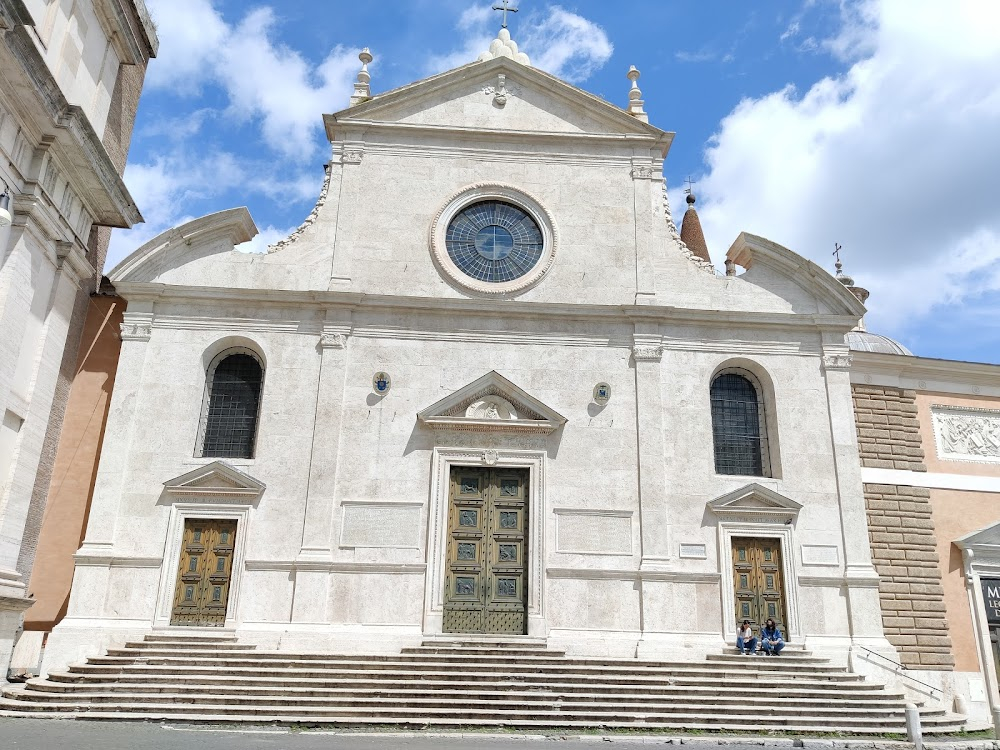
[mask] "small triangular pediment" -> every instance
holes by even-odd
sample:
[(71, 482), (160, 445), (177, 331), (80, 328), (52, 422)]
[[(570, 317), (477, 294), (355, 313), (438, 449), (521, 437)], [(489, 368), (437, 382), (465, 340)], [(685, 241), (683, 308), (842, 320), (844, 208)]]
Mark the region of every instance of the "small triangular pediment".
[(224, 497), (252, 501), (258, 499), (266, 487), (262, 482), (221, 461), (216, 461), (198, 468), (164, 483), (165, 490), (169, 495)]
[(411, 127), (436, 127), (450, 129), (605, 135), (641, 134), (659, 138), (670, 135), (641, 121), (615, 105), (535, 68), (502, 57), (489, 61), (472, 63), (379, 95), (362, 104), (326, 117), (328, 132), (332, 141), (335, 127), (355, 122), (396, 124)]
[(737, 516), (770, 522), (790, 520), (797, 515), (803, 505), (757, 483), (752, 483), (719, 497), (707, 503), (708, 507), (718, 516)]
[(496, 372), (491, 372), (440, 400), (417, 414), (418, 420), (432, 429), (451, 429), (479, 431), (526, 432), (551, 433), (567, 422), (566, 418)]
[(996, 523), (965, 535), (953, 542), (961, 549), (970, 549), (988, 547), (996, 547), (1000, 551), (1000, 523)]

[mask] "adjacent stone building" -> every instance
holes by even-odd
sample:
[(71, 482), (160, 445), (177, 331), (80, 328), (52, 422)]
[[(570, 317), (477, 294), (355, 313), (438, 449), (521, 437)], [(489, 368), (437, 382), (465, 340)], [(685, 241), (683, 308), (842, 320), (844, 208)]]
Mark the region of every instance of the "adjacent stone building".
[(0, 667), (5, 675), (22, 612), (32, 604), (25, 591), (52, 474), (54, 457), (91, 294), (97, 289), (112, 227), (127, 227), (142, 219), (121, 179), (146, 65), (156, 51), (157, 37), (141, 0), (131, 2), (26, 0), (0, 0), (0, 178), (10, 199), (11, 226), (0, 227), (0, 565)]

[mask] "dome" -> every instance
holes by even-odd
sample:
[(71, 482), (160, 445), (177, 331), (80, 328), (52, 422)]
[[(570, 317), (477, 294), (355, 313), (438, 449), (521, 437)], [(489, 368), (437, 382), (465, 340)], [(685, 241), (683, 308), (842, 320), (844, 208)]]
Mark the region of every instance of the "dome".
[(852, 330), (846, 334), (846, 341), (851, 351), (891, 354), (914, 356), (906, 347), (889, 337), (861, 330)]

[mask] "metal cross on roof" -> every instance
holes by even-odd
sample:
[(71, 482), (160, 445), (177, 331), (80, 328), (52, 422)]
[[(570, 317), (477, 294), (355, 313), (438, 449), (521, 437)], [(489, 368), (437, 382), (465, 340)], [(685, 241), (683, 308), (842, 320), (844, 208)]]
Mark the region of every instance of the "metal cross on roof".
[(516, 13), (519, 9), (509, 7), (510, 3), (510, 0), (500, 0), (497, 4), (493, 5), (492, 9), (503, 12), (502, 28), (507, 28), (507, 13), (510, 12)]
[(685, 181), (687, 183), (687, 187), (685, 189), (685, 193), (689, 195), (693, 194), (693, 185), (696, 184), (691, 178), (692, 177), (688, 176)]
[(842, 248), (840, 244), (835, 242), (835, 250), (833, 254), (836, 258), (838, 265), (841, 261), (840, 256), (840, 252)]

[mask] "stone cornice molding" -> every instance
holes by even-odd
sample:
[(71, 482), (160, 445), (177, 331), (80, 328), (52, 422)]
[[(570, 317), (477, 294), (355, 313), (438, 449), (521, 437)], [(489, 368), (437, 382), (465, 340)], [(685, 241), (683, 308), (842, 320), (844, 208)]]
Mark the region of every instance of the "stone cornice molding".
[[(999, 366), (994, 364), (967, 362), (890, 354), (863, 352), (853, 352), (851, 379), (853, 383), (881, 385), (907, 389), (926, 390), (964, 395), (971, 393), (978, 395), (1000, 396), (1000, 384), (998, 380)], [(980, 393), (973, 391), (978, 386)]]
[(821, 267), (785, 247), (765, 238), (742, 232), (727, 252), (726, 258), (749, 270), (756, 263), (771, 267), (790, 280), (800, 284), (832, 309), (859, 319), (865, 314), (866, 308), (847, 288)]
[[(5, 75), (20, 78), (35, 95), (34, 101), (22, 98), (25, 113), (30, 113), (31, 129), (41, 133), (50, 133), (55, 136), (54, 148), (59, 157), (60, 168), (70, 182), (75, 192), (99, 225), (126, 228), (143, 220), (129, 192), (100, 139), (81, 107), (69, 104), (24, 25), (20, 25), (5, 33), (4, 39), (11, 53), (18, 61), (18, 69), (5, 71)], [(57, 124), (53, 132), (52, 123)]]
[(33, 25), (34, 21), (30, 13), (22, 0), (0, 0), (0, 27), (9, 29), (17, 25)]
[(228, 301), (288, 307), (309, 307), (324, 306), (332, 309), (393, 311), (446, 315), (477, 315), (518, 319), (549, 317), (588, 321), (668, 323), (695, 325), (723, 325), (730, 329), (765, 329), (826, 331), (845, 333), (857, 322), (853, 317), (819, 314), (782, 313), (683, 308), (655, 305), (590, 305), (567, 303), (544, 303), (484, 298), (439, 298), (365, 294), (332, 290), (292, 290), (170, 285), (154, 282), (140, 282), (111, 278), (119, 295), (130, 301), (201, 301), (209, 304)]
[(97, 272), (87, 259), (85, 254), (75, 243), (67, 242), (56, 242), (57, 265), (60, 271), (67, 272), (71, 275), (75, 285), (79, 286), (83, 281), (93, 278)]
[[(259, 232), (247, 208), (241, 207), (213, 213), (168, 230), (154, 237), (124, 259), (107, 274), (109, 279), (116, 287), (128, 288), (135, 281), (144, 282), (142, 270), (149, 265), (151, 275), (155, 276), (170, 267), (169, 263), (171, 251), (176, 247), (185, 248), (196, 243), (206, 243), (218, 237), (224, 237), (234, 245), (251, 240)], [(164, 290), (170, 288), (165, 285), (156, 285)]]
[(196, 468), (178, 477), (164, 482), (164, 492), (174, 499), (186, 500), (194, 498), (211, 498), (216, 501), (222, 500), (241, 502), (249, 504), (256, 504), (267, 487), (264, 483), (222, 461), (216, 461)]

